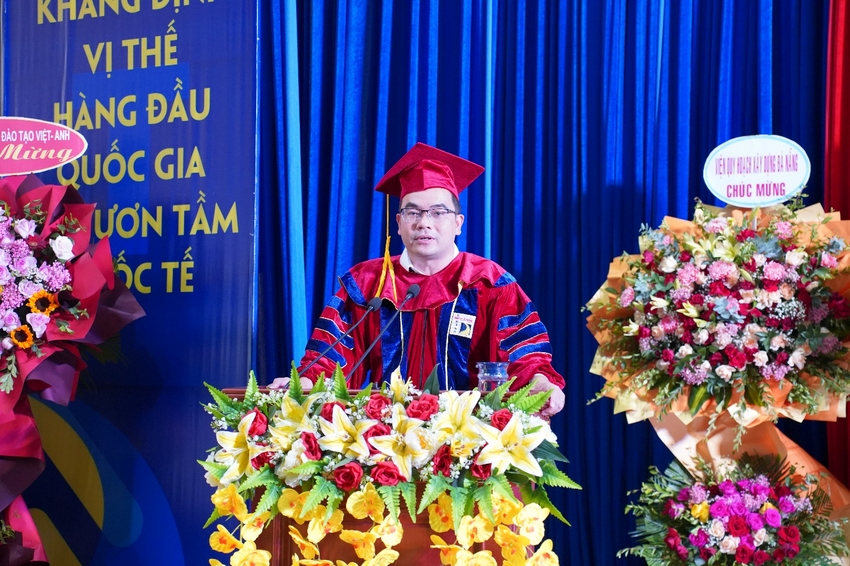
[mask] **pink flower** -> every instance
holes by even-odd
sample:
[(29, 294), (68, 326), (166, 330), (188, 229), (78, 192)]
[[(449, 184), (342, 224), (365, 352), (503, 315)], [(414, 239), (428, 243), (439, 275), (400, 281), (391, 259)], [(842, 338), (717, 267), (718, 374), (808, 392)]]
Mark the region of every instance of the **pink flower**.
[(627, 286), (622, 290), (621, 295), (619, 301), (621, 307), (628, 307), (634, 300), (635, 296), (635, 292), (632, 286)]
[(825, 251), (821, 256), (821, 266), (831, 269), (837, 267), (837, 261), (835, 257)]

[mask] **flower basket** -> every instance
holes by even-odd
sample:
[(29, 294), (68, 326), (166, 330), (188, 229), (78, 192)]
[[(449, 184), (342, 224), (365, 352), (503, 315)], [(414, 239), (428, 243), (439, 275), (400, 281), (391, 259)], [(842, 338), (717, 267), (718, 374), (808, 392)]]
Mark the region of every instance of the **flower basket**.
[[(216, 403), (205, 406), (212, 416), (218, 444), (200, 464), (207, 470), (207, 480), (217, 489), (212, 498), (215, 508), (207, 526), (221, 518), (236, 518), (229, 529), (220, 523), (210, 539), (212, 549), (231, 555), (231, 564), (248, 558), (270, 563), (274, 558), (261, 534), (271, 522), (276, 540), (285, 535), (291, 539), (272, 548), (295, 560), (340, 560), (389, 565), (399, 557), (399, 549), (415, 548), (427, 558), (426, 549), (435, 549), (432, 559), (453, 562), (474, 559), (495, 564), (495, 556), (525, 564), (527, 546), (540, 544), (531, 564), (548, 564), (554, 560), (551, 541), (544, 541), (543, 520), (550, 514), (565, 520), (547, 497), (547, 486), (578, 488), (554, 463), (565, 458), (557, 451), (557, 440), (546, 421), (534, 415), (546, 402), (549, 393), (531, 394), (528, 386), (507, 397), (510, 382), (482, 398), (478, 391), (438, 391), (435, 372), (422, 393), (396, 375), (378, 391), (370, 386), (352, 395), (339, 368), (331, 379), (319, 379), (309, 394), (302, 391), (295, 372), (288, 391), (261, 392), (252, 374), (242, 400), (232, 398), (208, 385)], [(253, 499), (251, 513), (245, 499)]]

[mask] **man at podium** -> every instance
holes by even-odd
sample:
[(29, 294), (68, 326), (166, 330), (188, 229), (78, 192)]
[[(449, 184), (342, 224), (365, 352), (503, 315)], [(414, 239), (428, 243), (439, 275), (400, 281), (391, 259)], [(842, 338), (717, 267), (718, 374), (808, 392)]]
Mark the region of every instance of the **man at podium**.
[(351, 388), (361, 388), (368, 379), (379, 384), (397, 368), (419, 388), (439, 363), (438, 376), (442, 389), (469, 389), (477, 386), (477, 362), (508, 361), (508, 375), (516, 378), (514, 389), (532, 382), (534, 391), (553, 390), (543, 415), (550, 416), (564, 408), (563, 377), (551, 366), (551, 350), (547, 331), (532, 303), (511, 274), (491, 260), (458, 250), (454, 238), (461, 233), (464, 220), (458, 197), (484, 170), (481, 166), (428, 145), (417, 143), (382, 178), (374, 190), (400, 198), (400, 206), (395, 218), (405, 249), (400, 256), (369, 260), (356, 265), (340, 278), (341, 287), (324, 309), (308, 343), (299, 367), (305, 387), (321, 374), (330, 375), (338, 362)]

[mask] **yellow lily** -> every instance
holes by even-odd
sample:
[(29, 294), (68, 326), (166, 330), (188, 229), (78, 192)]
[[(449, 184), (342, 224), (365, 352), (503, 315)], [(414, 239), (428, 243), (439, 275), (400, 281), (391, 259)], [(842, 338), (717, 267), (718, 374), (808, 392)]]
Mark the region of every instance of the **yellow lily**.
[(535, 457), (530, 453), (545, 440), (546, 432), (542, 430), (529, 434), (523, 434), (522, 425), (518, 415), (514, 414), (502, 432), (496, 428), (482, 423), (480, 427), (482, 437), (486, 440), (487, 444), (479, 454), (478, 464), (492, 464), (494, 474), (502, 474), (511, 466), (534, 476), (542, 476), (543, 472)]
[(740, 251), (740, 245), (733, 241), (725, 239), (721, 239), (716, 242), (714, 246), (713, 254), (715, 258), (730, 262), (734, 262), (738, 256)]
[(624, 336), (634, 336), (638, 334), (640, 327), (634, 320), (630, 320), (628, 325), (624, 326), (623, 331)]
[(686, 316), (690, 318), (698, 318), (700, 315), (700, 310), (689, 302), (685, 302), (682, 309), (677, 309), (677, 312)]
[(248, 442), (248, 432), (256, 416), (255, 412), (250, 412), (241, 419), (236, 431), (218, 431), (215, 436), (219, 444), (223, 449), (218, 451), (215, 456), (215, 460), (229, 466), (220, 482), (225, 485), (232, 483), (251, 470), (250, 460), (268, 449), (265, 447), (258, 447)]
[(342, 408), (336, 405), (333, 411), (332, 422), (328, 422), (323, 418), (319, 418), (319, 422), (323, 436), (317, 441), (321, 449), (339, 453), (346, 457), (353, 458), (367, 458), (370, 453), (369, 448), (362, 434), (378, 422), (374, 420), (366, 419), (353, 423)]
[(312, 559), (319, 554), (318, 547), (313, 543), (303, 537), (297, 528), (290, 524), (289, 529), (290, 538), (291, 537), (303, 556), (307, 559)]
[(433, 437), (427, 430), (423, 429), (424, 421), (407, 417), (404, 406), (400, 404), (394, 404), (392, 411), (392, 434), (373, 437), (369, 440), (376, 449), (390, 458), (408, 482), (413, 480), (413, 469), (425, 463), (433, 454), (434, 442)]
[(466, 391), (460, 394), (456, 391), (450, 390), (440, 394), (441, 404), (445, 406), (445, 410), (439, 413), (437, 418), (432, 421), (431, 429), (436, 433), (436, 445), (442, 445), (448, 439), (459, 435), (471, 439), (479, 438), (479, 421), (472, 414), (480, 398), (480, 394), (477, 390), (473, 391)]
[(398, 368), (392, 372), (390, 382), (390, 390), (392, 393), (392, 399), (394, 403), (404, 403), (408, 396), (411, 383), (411, 380), (405, 381), (401, 376), (400, 368)]
[(650, 298), (650, 302), (654, 308), (658, 310), (662, 310), (666, 309), (670, 302), (660, 297), (654, 296)]
[(280, 409), (273, 417), (268, 429), (271, 444), (281, 451), (286, 452), (290, 450), (292, 443), (299, 439), (302, 431), (316, 432), (314, 423), (310, 416), (312, 406), (318, 398), (318, 394), (308, 396), (301, 405), (287, 395), (283, 398)]

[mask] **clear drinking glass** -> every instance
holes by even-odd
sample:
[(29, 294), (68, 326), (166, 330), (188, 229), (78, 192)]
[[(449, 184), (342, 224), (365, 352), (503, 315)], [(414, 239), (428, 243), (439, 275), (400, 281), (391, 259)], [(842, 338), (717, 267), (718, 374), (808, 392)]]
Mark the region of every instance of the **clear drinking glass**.
[(508, 380), (507, 368), (508, 362), (480, 362), (476, 364), (478, 371), (478, 390), (484, 394), (496, 389), (500, 385), (504, 383)]

